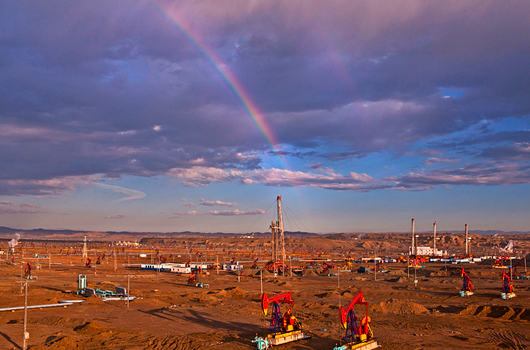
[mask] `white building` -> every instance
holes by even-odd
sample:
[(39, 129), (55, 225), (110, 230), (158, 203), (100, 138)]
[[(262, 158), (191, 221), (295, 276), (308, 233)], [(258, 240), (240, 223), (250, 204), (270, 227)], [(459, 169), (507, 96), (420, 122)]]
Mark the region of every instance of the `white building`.
[[(415, 248), (417, 248), (417, 254), (415, 255), (422, 256), (447, 256), (447, 251), (441, 251), (443, 250), (436, 249), (436, 253), (435, 251), (433, 255), (433, 248), (429, 247), (425, 247), (419, 246)], [(409, 253), (410, 255), (414, 255), (411, 247), (409, 247)]]
[(191, 274), (191, 267), (179, 266), (172, 266), (171, 268), (171, 272), (175, 273), (186, 274)]

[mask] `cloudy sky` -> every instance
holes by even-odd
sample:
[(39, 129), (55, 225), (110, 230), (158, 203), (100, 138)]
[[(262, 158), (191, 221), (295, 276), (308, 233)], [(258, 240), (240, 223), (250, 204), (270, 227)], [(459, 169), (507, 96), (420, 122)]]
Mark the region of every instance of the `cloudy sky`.
[(466, 222), (472, 230), (530, 230), (530, 4), (526, 1), (289, 1), (61, 1), (4, 1), (0, 3), (0, 227), (99, 230), (233, 232), (266, 231), (275, 214), (275, 197), (282, 194), (286, 229), (318, 232), (409, 231), (411, 217), (416, 219), (418, 230), (430, 231), (435, 220), (439, 230), (462, 230)]

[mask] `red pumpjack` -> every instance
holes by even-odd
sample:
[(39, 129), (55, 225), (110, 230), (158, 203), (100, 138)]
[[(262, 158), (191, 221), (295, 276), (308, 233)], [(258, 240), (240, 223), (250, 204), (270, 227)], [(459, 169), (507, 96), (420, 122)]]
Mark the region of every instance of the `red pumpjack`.
[(462, 267), (461, 275), (463, 279), (463, 286), (459, 293), (460, 297), (466, 297), (470, 296), (474, 294), (474, 288), (471, 280), (468, 275)]
[(502, 272), (503, 284), (501, 296), (502, 299), (510, 299), (516, 296), (514, 292), (514, 289), (512, 280), (510, 276), (503, 270)]
[[(310, 338), (304, 334), (302, 330), (302, 325), (292, 313), (294, 302), (292, 299), (291, 293), (286, 293), (270, 298), (263, 292), (261, 299), (262, 311), (264, 316), (267, 316), (269, 304), (270, 302), (272, 305), (272, 311), (268, 337), (269, 341), (272, 345), (278, 345), (293, 341)], [(289, 308), (282, 316), (280, 304), (288, 304)]]
[[(353, 349), (358, 350), (368, 350), (380, 347), (376, 341), (370, 326), (371, 319), (368, 315), (368, 302), (366, 302), (361, 291), (359, 291), (355, 297), (349, 303), (346, 308), (342, 307), (339, 309), (340, 313), (340, 320), (342, 328), (346, 330), (345, 336), (341, 340), (345, 344), (338, 349), (351, 350)], [(354, 310), (355, 305), (366, 305), (366, 314), (360, 321), (360, 325)]]

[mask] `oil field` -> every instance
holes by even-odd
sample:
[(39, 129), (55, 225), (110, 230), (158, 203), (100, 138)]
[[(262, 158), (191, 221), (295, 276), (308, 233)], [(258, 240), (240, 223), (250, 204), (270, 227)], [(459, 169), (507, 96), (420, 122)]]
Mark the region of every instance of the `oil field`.
[(413, 245), (409, 234), (348, 234), (298, 237), (283, 233), (281, 217), (271, 225), (271, 234), (236, 237), (146, 237), (136, 242), (128, 241), (113, 242), (110, 235), (101, 233), (81, 239), (5, 239), (1, 244), (2, 252), (0, 290), (0, 349), (200, 349), (265, 349), (272, 346), (285, 349), (370, 349), (380, 347), (386, 349), (523, 349), (530, 346), (528, 323), (530, 319), (530, 284), (524, 256), (530, 249), (530, 236), (484, 236), (444, 233), (438, 233), (438, 247), (444, 255), (423, 256), (418, 253), (433, 242), (432, 234), (412, 232)]

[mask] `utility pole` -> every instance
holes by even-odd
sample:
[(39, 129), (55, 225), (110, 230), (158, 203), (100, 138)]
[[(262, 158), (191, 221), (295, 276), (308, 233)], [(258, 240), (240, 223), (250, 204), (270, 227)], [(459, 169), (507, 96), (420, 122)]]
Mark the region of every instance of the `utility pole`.
[(130, 300), (129, 295), (130, 297), (130, 275), (128, 272), (127, 277), (127, 309), (129, 309), (129, 304)]
[(468, 224), (465, 224), (465, 256), (467, 257), (469, 256), (468, 239)]
[(411, 229), (412, 233), (411, 250), (412, 255), (415, 257), (416, 257), (417, 253), (415, 250), (415, 235), (414, 231), (415, 227), (415, 221), (413, 217), (412, 219)]
[(375, 256), (375, 253), (374, 255), (374, 281), (377, 281), (377, 264)]
[(282, 275), (285, 276), (285, 267), (286, 263), (285, 244), (284, 235), (283, 224), (281, 206), (281, 196), (277, 196), (278, 210), (278, 218), (280, 233), (281, 244), (282, 252), (282, 264), (283, 266), (282, 271)]
[(21, 284), (21, 288), (20, 292), (22, 295), (23, 291), (23, 286), (24, 288), (23, 281), (23, 268), (21, 264), (20, 269), (20, 278), (21, 278), (20, 282)]
[[(410, 254), (408, 254), (407, 259), (407, 279), (411, 278), (410, 277)], [(412, 248), (411, 249), (412, 251)]]
[(277, 274), (277, 248), (276, 231), (276, 227), (275, 223), (271, 220), (271, 227), (270, 225), (271, 231), (271, 259), (273, 263), (274, 271), (274, 276), (278, 275)]
[(433, 233), (434, 237), (433, 248), (433, 257), (437, 256), (436, 255), (436, 221), (434, 221), (433, 226)]
[(29, 340), (29, 334), (27, 331), (27, 294), (28, 282), (26, 281), (24, 285), (25, 292), (24, 311), (24, 327), (23, 332), (24, 330), (23, 339), (23, 350), (27, 350), (27, 346), (26, 342), (28, 338)]

